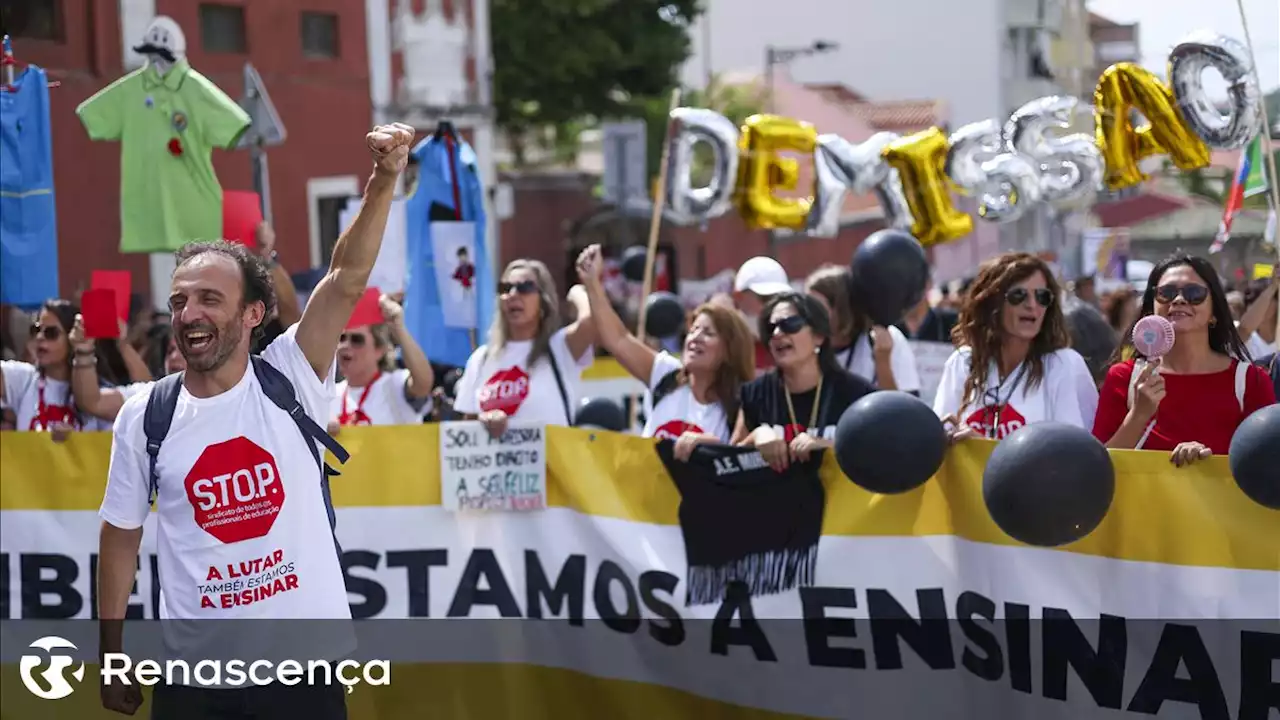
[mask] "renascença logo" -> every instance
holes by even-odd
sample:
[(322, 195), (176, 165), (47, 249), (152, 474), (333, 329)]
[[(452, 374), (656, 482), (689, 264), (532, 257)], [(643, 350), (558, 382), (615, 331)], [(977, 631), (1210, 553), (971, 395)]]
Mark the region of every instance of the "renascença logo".
[[(60, 637), (54, 636), (45, 636), (29, 644), (30, 648), (43, 650), (46, 655), (23, 655), (20, 659), (20, 672), (23, 683), (31, 693), (42, 699), (53, 700), (64, 698), (72, 694), (76, 687), (67, 681), (65, 669), (76, 666), (71, 675), (78, 684), (83, 680), (85, 669), (83, 662), (76, 663), (73, 658), (65, 654), (54, 654), (55, 650), (63, 649), (78, 650), (74, 644)], [(37, 674), (36, 669), (45, 662), (47, 656), (49, 666)], [(36, 680), (37, 676), (43, 681), (43, 686)]]

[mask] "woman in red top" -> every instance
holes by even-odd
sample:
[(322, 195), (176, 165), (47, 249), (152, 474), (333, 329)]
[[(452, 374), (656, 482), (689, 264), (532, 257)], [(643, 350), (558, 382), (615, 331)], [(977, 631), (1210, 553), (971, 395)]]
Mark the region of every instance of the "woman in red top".
[(1193, 256), (1175, 256), (1156, 265), (1150, 277), (1143, 299), (1140, 318), (1154, 313), (1171, 321), (1176, 334), (1173, 349), (1156, 363), (1148, 363), (1132, 346), (1132, 331), (1127, 332), (1121, 350), (1144, 363), (1135, 379), (1135, 358), (1111, 366), (1102, 387), (1093, 433), (1110, 448), (1172, 451), (1171, 462), (1180, 467), (1216, 453), (1227, 454), (1234, 430), (1250, 413), (1277, 401), (1267, 373), (1251, 363), (1246, 348), (1237, 334), (1219, 277), (1208, 261)]

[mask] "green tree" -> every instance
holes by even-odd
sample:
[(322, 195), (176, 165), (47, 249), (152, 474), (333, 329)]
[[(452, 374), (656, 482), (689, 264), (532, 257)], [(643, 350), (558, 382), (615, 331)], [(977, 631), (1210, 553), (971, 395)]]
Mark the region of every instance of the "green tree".
[(548, 128), (558, 155), (564, 152), (563, 142), (579, 122), (632, 116), (651, 99), (660, 98), (676, 85), (679, 69), (690, 54), (689, 23), (703, 11), (701, 0), (539, 0), (493, 0), (491, 6), (494, 63), (493, 94), (498, 124), (509, 138), (518, 163), (522, 163), (533, 137)]

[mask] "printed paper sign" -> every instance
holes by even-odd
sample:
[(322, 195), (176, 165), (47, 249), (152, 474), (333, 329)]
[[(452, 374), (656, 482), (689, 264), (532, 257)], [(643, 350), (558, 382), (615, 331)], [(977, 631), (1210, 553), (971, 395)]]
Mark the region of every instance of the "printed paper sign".
[[(406, 201), (402, 198), (396, 198), (392, 203), (379, 252), (369, 278), (368, 287), (379, 287), (383, 293), (391, 295), (404, 291), (406, 283), (407, 241), (407, 228)], [(361, 204), (361, 199), (357, 197), (349, 200), (347, 205), (340, 215), (340, 226), (343, 231), (353, 223)]]
[(493, 438), (479, 421), (456, 421), (440, 423), (440, 450), (442, 503), (445, 510), (516, 511), (540, 510), (547, 508), (546, 477), (546, 444), (545, 427), (542, 423), (511, 421), (503, 435)]
[(475, 282), (475, 250), (476, 228), (474, 223), (468, 222), (431, 222), (430, 232), (439, 299), (443, 311), (444, 323), (447, 327), (477, 329), (477, 302)]
[(955, 349), (951, 343), (915, 340), (909, 340), (915, 358), (921, 383), (920, 398), (932, 407), (946, 362)]

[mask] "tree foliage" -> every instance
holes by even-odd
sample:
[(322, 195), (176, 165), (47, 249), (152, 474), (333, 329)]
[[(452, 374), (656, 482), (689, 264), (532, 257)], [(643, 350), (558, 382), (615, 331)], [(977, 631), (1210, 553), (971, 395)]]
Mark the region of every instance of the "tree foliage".
[(509, 135), (519, 155), (521, 142), (535, 129), (569, 126), (584, 119), (597, 120), (635, 116), (649, 101), (664, 97), (676, 84), (679, 70), (691, 52), (687, 25), (702, 11), (700, 0), (511, 0), (491, 0), (491, 20), (494, 66), (493, 93), (498, 125)]

